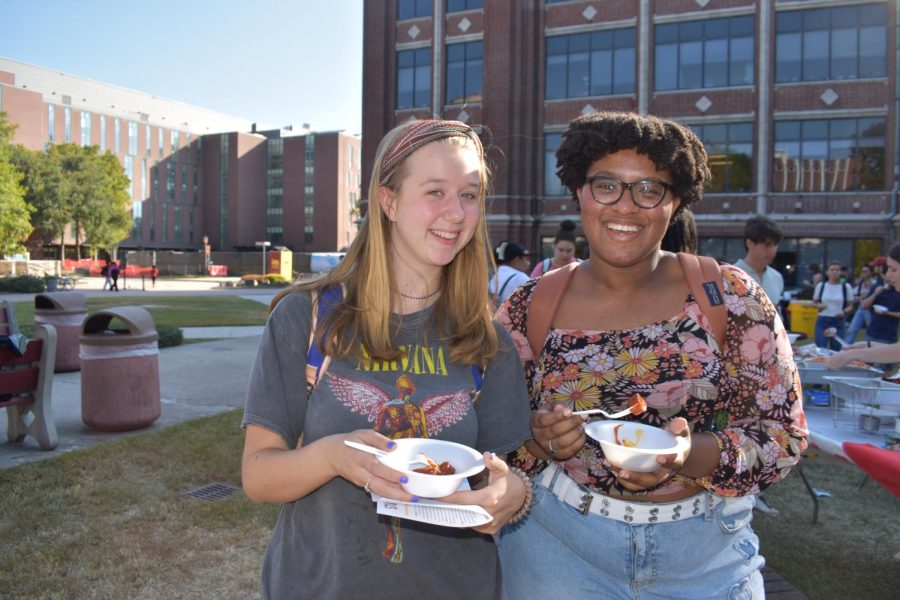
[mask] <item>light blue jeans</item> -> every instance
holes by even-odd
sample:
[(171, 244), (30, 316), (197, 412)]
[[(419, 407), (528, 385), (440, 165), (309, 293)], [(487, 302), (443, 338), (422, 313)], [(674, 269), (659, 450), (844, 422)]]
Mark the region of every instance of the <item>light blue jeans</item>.
[(864, 324), (867, 328), (870, 324), (872, 319), (872, 313), (871, 309), (858, 308), (851, 321), (849, 327), (845, 340), (851, 344), (854, 342), (858, 333), (863, 327)]
[(726, 500), (717, 506), (709, 518), (704, 514), (674, 522), (634, 525), (592, 514), (585, 516), (560, 500), (543, 486), (536, 484), (532, 509), (524, 521), (501, 530), (499, 545), (505, 592), (508, 600), (563, 598), (571, 600), (604, 598), (623, 599), (764, 599), (763, 580), (760, 571), (765, 561), (758, 551), (758, 539), (750, 527), (755, 497), (751, 496)]

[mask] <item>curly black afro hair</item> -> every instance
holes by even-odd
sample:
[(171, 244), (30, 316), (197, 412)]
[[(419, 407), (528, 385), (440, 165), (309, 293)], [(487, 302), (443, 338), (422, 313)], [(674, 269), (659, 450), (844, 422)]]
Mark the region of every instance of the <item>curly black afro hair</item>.
[(707, 155), (702, 143), (690, 129), (673, 121), (652, 116), (621, 112), (596, 112), (579, 117), (571, 121), (562, 136), (561, 144), (557, 152), (557, 174), (562, 182), (572, 193), (574, 199), (578, 202), (577, 191), (585, 182), (588, 170), (593, 163), (607, 155), (624, 150), (633, 150), (648, 157), (659, 171), (668, 171), (671, 175), (674, 194), (682, 198), (678, 212), (701, 199), (704, 185), (712, 176), (707, 164)]

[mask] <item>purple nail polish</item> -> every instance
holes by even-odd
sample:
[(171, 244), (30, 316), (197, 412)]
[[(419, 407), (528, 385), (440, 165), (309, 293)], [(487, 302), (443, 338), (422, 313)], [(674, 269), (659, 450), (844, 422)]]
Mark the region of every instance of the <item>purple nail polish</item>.
[(406, 484), (409, 480), (407, 476), (403, 475), (400, 479), (400, 483)]
[(396, 445), (396, 442), (392, 441), (389, 441), (387, 444), (387, 448), (389, 449), (393, 449)]
[(414, 496), (411, 498), (411, 502), (416, 503), (417, 501), (418, 503), (420, 498), (418, 496)]

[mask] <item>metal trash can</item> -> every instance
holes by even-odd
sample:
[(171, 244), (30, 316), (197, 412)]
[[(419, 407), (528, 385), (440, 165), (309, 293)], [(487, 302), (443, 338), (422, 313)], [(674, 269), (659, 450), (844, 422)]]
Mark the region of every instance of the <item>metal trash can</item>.
[(54, 326), (57, 332), (56, 366), (54, 372), (63, 372), (78, 371), (81, 366), (79, 355), (79, 340), (82, 324), (87, 312), (85, 294), (77, 292), (60, 292), (58, 293), (45, 293), (35, 295), (34, 304), (35, 309), (34, 320), (36, 325), (44, 324)]
[[(157, 334), (152, 316), (142, 307), (117, 307), (96, 312), (84, 320), (80, 339), (82, 420), (87, 426), (100, 431), (125, 431), (148, 426), (160, 417), (161, 412)], [(125, 329), (109, 327), (114, 318), (126, 325)]]

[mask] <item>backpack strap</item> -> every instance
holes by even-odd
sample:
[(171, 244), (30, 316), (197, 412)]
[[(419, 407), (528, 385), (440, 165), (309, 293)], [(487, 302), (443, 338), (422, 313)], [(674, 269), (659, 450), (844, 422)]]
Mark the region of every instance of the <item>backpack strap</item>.
[(561, 268), (556, 269), (542, 275), (533, 289), (527, 317), (527, 337), (534, 359), (537, 360), (550, 329), (552, 322), (564, 294), (579, 263), (573, 262)]
[(817, 283), (815, 289), (813, 296), (813, 300), (817, 302), (821, 302), (822, 295), (824, 294), (824, 281)]
[(677, 255), (694, 299), (698, 304), (702, 312), (709, 320), (713, 335), (720, 349), (724, 349), (727, 320), (727, 311), (721, 289), (722, 273), (719, 264), (711, 257), (697, 255), (680, 252)]
[(497, 297), (498, 301), (502, 298), (503, 293), (510, 282), (516, 275), (516, 273), (511, 274), (504, 282), (497, 293)]
[(313, 389), (327, 370), (331, 357), (323, 354), (315, 340), (318, 323), (323, 319), (337, 306), (343, 301), (343, 290), (341, 285), (335, 285), (318, 291), (312, 291), (311, 295), (313, 307), (307, 355), (306, 378), (309, 391)]

